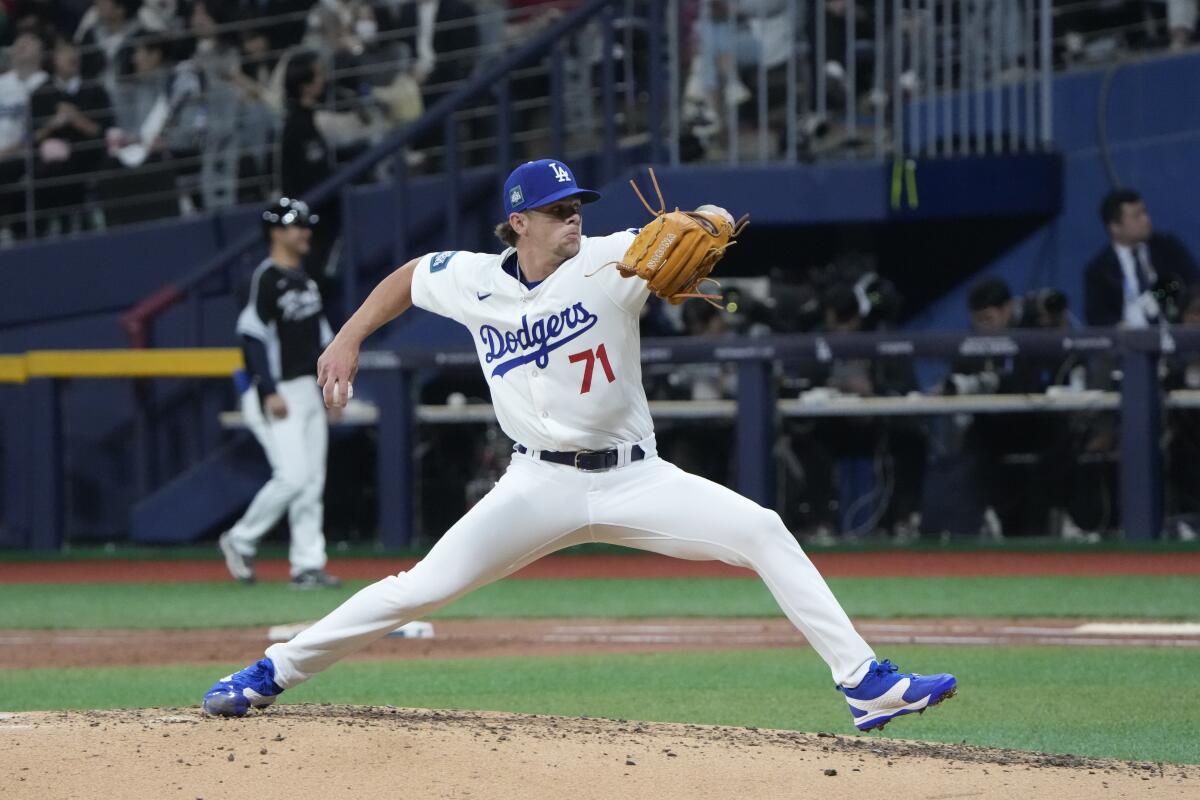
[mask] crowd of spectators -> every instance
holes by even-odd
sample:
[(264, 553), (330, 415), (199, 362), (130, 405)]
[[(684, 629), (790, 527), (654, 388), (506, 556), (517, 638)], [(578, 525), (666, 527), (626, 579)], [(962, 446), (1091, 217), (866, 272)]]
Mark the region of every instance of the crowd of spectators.
[[(506, 34), (493, 18), (510, 13), (498, 0), (13, 0), (0, 20), (0, 236), (15, 238), (122, 224), (264, 200), (278, 192), (297, 195), (398, 125), (415, 117), (478, 67), (485, 38), (500, 44)], [(34, 210), (35, 231), (26, 231), (29, 209)], [(36, 179), (27, 192), (25, 177)], [(524, 8), (538, 3), (512, 2)]]
[[(13, 237), (92, 228), (265, 200), (278, 191), (294, 194), (401, 123), (415, 118), (483, 64), (535, 34), (579, 0), (6, 0), (0, 19), (0, 187), (0, 236)], [(870, 115), (887, 110), (895, 90), (918, 92), (921, 78), (905, 54), (897, 66), (885, 47), (897, 31), (904, 43), (918, 42), (930, 28), (962, 26), (957, 17), (926, 19), (911, 9), (894, 19), (888, 2), (880, 26), (873, 1), (827, 0), (819, 25), (815, 5), (772, 0), (683, 0), (678, 4), (684, 160), (723, 156), (728, 126), (756, 127), (760, 85), (767, 93), (774, 152), (784, 146), (785, 92), (796, 90), (804, 148), (852, 146), (830, 129), (849, 103)], [(1124, 50), (1189, 46), (1195, 40), (1197, 0), (1056, 0), (1054, 17), (1057, 64), (1096, 63)], [(646, 28), (637, 15), (618, 21), (616, 49), (602, 54), (598, 28), (587, 28), (565, 48), (567, 125), (574, 139), (593, 144), (601, 63), (612, 58), (620, 85), (632, 87), (618, 112), (626, 132), (635, 132), (639, 115), (635, 99), (648, 78)], [(534, 68), (515, 75), (511, 87), (514, 130), (524, 132), (517, 147), (539, 143), (533, 132), (549, 126), (550, 76)], [(999, 31), (1006, 69), (1021, 69), (1025, 30), (1018, 3), (999, 15), (999, 0), (974, 0), (971, 12)], [(490, 162), (495, 119), (483, 104), (464, 113), (460, 163)], [(323, 73), (305, 114), (294, 116), (287, 88), (288, 63), (298, 55), (316, 59)], [(412, 167), (439, 170), (439, 135), (431, 132), (407, 154)], [(826, 91), (819, 114), (814, 91), (819, 78)], [(857, 45), (848, 53), (846, 32), (852, 21)], [(788, 83), (789, 65), (798, 59), (797, 84)], [(794, 6), (804, 10), (794, 25), (785, 18)], [(33, 232), (26, 231), (28, 209), (35, 209)], [(305, 147), (306, 158), (281, 157)], [(22, 182), (29, 175), (36, 183), (28, 192)], [(877, 66), (876, 39), (885, 46)]]

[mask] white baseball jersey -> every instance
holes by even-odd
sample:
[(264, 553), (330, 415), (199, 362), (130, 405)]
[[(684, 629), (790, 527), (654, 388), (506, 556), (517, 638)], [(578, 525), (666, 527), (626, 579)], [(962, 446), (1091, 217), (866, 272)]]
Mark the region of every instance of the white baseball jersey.
[(499, 255), (452, 251), (428, 254), (420, 259), (413, 278), (412, 297), (416, 306), (458, 321), (471, 331), (501, 429), (513, 440), (533, 449), (564, 451), (609, 449), (648, 438), (654, 430), (641, 378), (639, 313), (649, 293), (645, 281), (623, 278), (611, 263), (621, 259), (636, 236), (628, 231), (601, 237), (581, 237), (580, 252), (531, 289), (503, 269), (506, 259), (517, 257), (511, 247)]

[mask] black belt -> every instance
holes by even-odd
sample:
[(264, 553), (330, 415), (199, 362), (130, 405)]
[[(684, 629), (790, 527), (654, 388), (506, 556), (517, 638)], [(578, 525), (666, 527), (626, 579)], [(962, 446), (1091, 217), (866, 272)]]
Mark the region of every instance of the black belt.
[[(539, 451), (536, 457), (542, 460), (573, 467), (582, 471), (600, 471), (609, 469), (617, 466), (619, 459), (619, 450), (614, 449), (599, 451)], [(635, 444), (630, 450), (630, 462), (645, 459), (645, 452), (640, 446)], [(526, 454), (531, 451), (523, 445), (517, 443), (513, 449), (522, 454)]]

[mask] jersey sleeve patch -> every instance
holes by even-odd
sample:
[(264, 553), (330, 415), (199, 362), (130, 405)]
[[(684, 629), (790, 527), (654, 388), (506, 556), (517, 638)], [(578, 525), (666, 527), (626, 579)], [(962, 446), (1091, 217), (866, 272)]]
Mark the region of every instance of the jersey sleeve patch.
[(430, 258), (429, 265), (429, 273), (436, 273), (443, 270), (449, 265), (450, 261), (459, 251), (444, 251), (436, 253)]

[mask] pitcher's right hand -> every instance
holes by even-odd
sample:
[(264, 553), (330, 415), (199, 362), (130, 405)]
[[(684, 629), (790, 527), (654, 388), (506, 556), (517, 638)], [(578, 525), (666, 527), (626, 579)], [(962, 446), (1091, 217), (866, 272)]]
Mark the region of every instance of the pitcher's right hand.
[(333, 340), (318, 359), (317, 368), (317, 381), (322, 390), (324, 402), (327, 408), (344, 408), (347, 402), (353, 395), (352, 382), (357, 373), (358, 365), (359, 347), (356, 343), (345, 341), (339, 336)]

